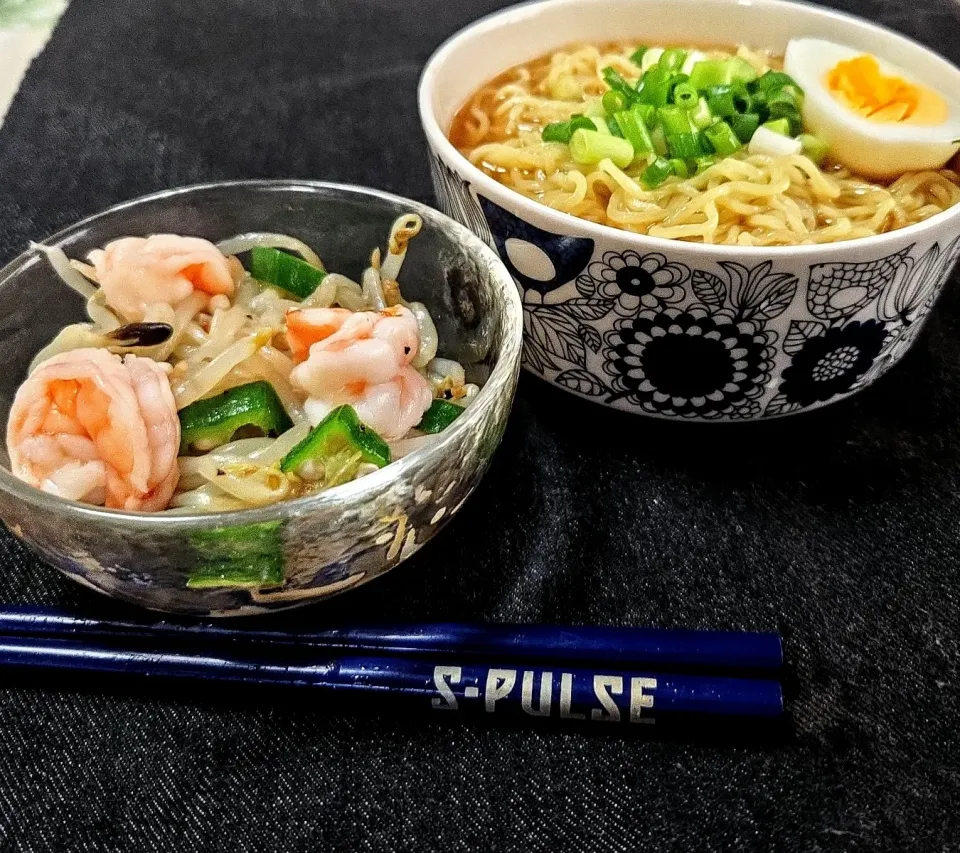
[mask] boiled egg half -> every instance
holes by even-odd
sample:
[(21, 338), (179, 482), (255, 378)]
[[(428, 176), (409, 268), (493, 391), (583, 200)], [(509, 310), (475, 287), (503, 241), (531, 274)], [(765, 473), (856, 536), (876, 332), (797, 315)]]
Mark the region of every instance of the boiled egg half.
[(803, 120), (805, 129), (826, 141), (832, 159), (869, 178), (890, 179), (909, 171), (941, 168), (960, 148), (960, 105), (926, 84), (911, 78), (907, 72), (875, 56), (853, 48), (824, 40), (803, 38), (789, 41), (785, 54), (784, 69), (804, 91)]

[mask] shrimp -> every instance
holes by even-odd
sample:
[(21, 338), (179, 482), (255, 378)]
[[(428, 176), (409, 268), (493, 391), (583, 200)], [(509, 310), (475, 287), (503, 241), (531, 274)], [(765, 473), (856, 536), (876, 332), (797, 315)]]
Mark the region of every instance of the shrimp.
[(354, 407), (359, 418), (388, 440), (402, 437), (419, 422), (432, 401), (432, 392), (428, 381), (410, 365), (418, 353), (419, 337), (417, 320), (410, 310), (400, 305), (378, 312), (353, 312), (338, 308), (294, 310), (287, 313), (287, 337), (294, 360), (299, 363), (291, 373), (291, 382), (309, 395), (304, 407), (308, 418), (315, 425), (337, 405), (348, 404)]
[(124, 359), (100, 348), (82, 348), (57, 355), (40, 364), (18, 390), (10, 414), (7, 431), (8, 450), (14, 475), (39, 488), (64, 498), (118, 509), (152, 511), (166, 509), (180, 476), (177, 458), (180, 441), (180, 425), (165, 369), (151, 359), (128, 355)]
[(93, 266), (107, 305), (131, 322), (143, 322), (149, 306), (161, 303), (176, 309), (197, 292), (212, 297), (220, 294), (231, 295), (236, 284), (229, 260), (210, 242), (204, 239), (167, 234), (158, 234), (147, 238), (129, 237), (119, 239), (89, 253), (89, 259)]

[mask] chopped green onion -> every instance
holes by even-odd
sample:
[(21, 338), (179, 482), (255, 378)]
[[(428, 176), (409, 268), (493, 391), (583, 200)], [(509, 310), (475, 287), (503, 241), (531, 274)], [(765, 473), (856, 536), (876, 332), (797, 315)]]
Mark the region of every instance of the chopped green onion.
[(687, 56), (687, 51), (682, 49), (666, 49), (660, 57), (658, 63), (659, 66), (671, 71), (679, 71), (681, 68)]
[(686, 161), (679, 159), (669, 159), (669, 163), (674, 174), (681, 179), (689, 177), (690, 173)]
[(259, 281), (276, 286), (302, 299), (311, 295), (327, 275), (325, 271), (287, 253), (273, 248), (263, 247), (255, 247), (251, 250), (250, 271), (251, 276)]
[(574, 114), (569, 121), (571, 134), (579, 129), (596, 129), (593, 120), (589, 117), (579, 114)]
[(690, 119), (695, 128), (702, 130), (715, 123), (717, 119), (710, 110), (708, 105), (705, 99), (701, 97), (694, 109), (690, 111)]
[(768, 96), (767, 107), (769, 119), (778, 119), (783, 118), (789, 121), (792, 133), (798, 133), (802, 124), (801, 115), (801, 110), (803, 99), (802, 93), (796, 86), (785, 86), (778, 91)]
[(588, 165), (594, 165), (607, 158), (620, 168), (626, 168), (634, 158), (634, 150), (629, 141), (610, 135), (605, 135), (596, 131), (581, 129), (572, 134), (570, 145), (571, 155), (575, 162)]
[(681, 72), (671, 72), (672, 76), (670, 80), (668, 91), (668, 104), (674, 103), (674, 98), (677, 87), (683, 84), (688, 83), (689, 77)]
[(649, 130), (640, 115), (634, 110), (617, 112), (614, 117), (624, 138), (628, 140), (633, 147), (635, 156), (653, 153), (654, 148)]
[(775, 157), (790, 156), (801, 153), (802, 145), (799, 140), (778, 133), (765, 126), (760, 126), (751, 138), (748, 149), (750, 155), (762, 155)]
[(765, 121), (768, 116), (768, 112), (766, 94), (762, 92), (753, 92), (749, 97), (748, 111), (756, 113)]
[(745, 113), (732, 116), (729, 120), (730, 125), (738, 139), (744, 144), (748, 142), (760, 124), (760, 116), (754, 113)]
[(543, 129), (541, 135), (542, 140), (546, 142), (558, 142), (569, 144), (573, 131), (582, 128), (595, 130), (596, 126), (591, 118), (575, 113), (568, 122), (553, 122), (546, 125)]
[(762, 126), (775, 133), (785, 136), (790, 136), (790, 125), (788, 119), (782, 118), (765, 122)]
[(617, 122), (614, 116), (611, 115), (606, 118), (606, 123), (609, 133), (615, 137), (624, 138), (624, 135)]
[(782, 98), (779, 95), (767, 102), (767, 109), (771, 118), (786, 118), (795, 115), (800, 116), (801, 105), (789, 98)]
[(798, 86), (792, 83), (783, 86), (775, 91), (766, 90), (768, 102), (771, 102), (776, 99), (788, 99), (799, 105), (802, 104), (804, 95), (802, 89)]
[(669, 137), (676, 134), (683, 133), (692, 133), (694, 129), (689, 115), (688, 111), (674, 105), (662, 106), (657, 111), (657, 117), (664, 130), (665, 135)]
[(694, 162), (696, 175), (702, 174), (705, 171), (712, 166), (716, 164), (717, 160), (715, 157), (707, 156), (695, 158)]
[(704, 130), (704, 134), (717, 154), (721, 156), (727, 156), (737, 151), (742, 147), (740, 141), (729, 124), (725, 121), (721, 121)]
[(742, 98), (738, 104), (737, 90), (733, 86), (726, 84), (708, 87), (705, 92), (708, 107), (713, 114), (722, 118), (729, 117), (744, 111), (749, 102), (749, 98)]
[(770, 70), (753, 81), (750, 86), (755, 90), (769, 94), (779, 90), (785, 86), (789, 86), (796, 87), (796, 83), (791, 76), (783, 72)]
[(660, 56), (664, 53), (664, 49), (660, 47), (652, 47), (645, 52), (640, 63), (641, 72), (645, 74), (658, 64)]
[(744, 83), (754, 80), (757, 76), (755, 69), (745, 60), (739, 57), (733, 57), (725, 59), (710, 59), (699, 62), (692, 67), (689, 83), (698, 90), (703, 90), (713, 86), (726, 85), (739, 82)]
[(748, 83), (758, 77), (757, 72), (753, 66), (743, 58), (735, 56), (727, 60), (728, 64), (728, 78), (725, 82), (732, 84), (735, 83)]
[(707, 58), (707, 55), (698, 50), (691, 50), (688, 54), (680, 70), (685, 74), (689, 75), (694, 65), (699, 62)]
[(665, 106), (668, 102), (671, 85), (676, 74), (663, 68), (658, 65), (650, 70), (641, 79), (635, 94), (641, 104), (648, 104), (658, 107)]
[(553, 122), (545, 125), (541, 133), (541, 139), (545, 142), (558, 142), (568, 144), (572, 133), (570, 122)]
[(649, 104), (641, 103), (635, 103), (630, 108), (631, 111), (637, 115), (643, 120), (644, 124), (650, 127), (655, 118), (655, 107)]
[(790, 109), (779, 109), (775, 110), (770, 110), (768, 114), (768, 121), (776, 120), (777, 121), (786, 121), (788, 126), (788, 134), (792, 136), (797, 135), (802, 129), (803, 124), (801, 115), (798, 111)]
[(809, 134), (801, 134), (798, 138), (802, 146), (802, 152), (811, 160), (819, 166), (828, 152), (828, 146), (826, 142), (819, 137)]
[(617, 112), (624, 110), (627, 106), (627, 99), (618, 91), (611, 90), (603, 94), (602, 100), (602, 104), (605, 111), (608, 115), (612, 115)]
[(639, 46), (630, 57), (630, 61), (634, 63), (638, 68), (640, 67), (644, 56), (649, 48), (645, 46)]
[(592, 127), (586, 127), (587, 130), (593, 130), (604, 135), (611, 135), (611, 131), (608, 125), (606, 117), (591, 117)]
[(676, 85), (673, 91), (673, 102), (678, 106), (689, 111), (693, 109), (697, 106), (699, 99), (697, 90), (688, 83), (684, 82)]
[(693, 158), (710, 152), (703, 144), (701, 132), (684, 132), (666, 136), (668, 152), (671, 159), (682, 159)]
[(663, 158), (659, 157), (650, 163), (642, 174), (641, 179), (646, 186), (651, 189), (658, 187), (668, 178), (673, 174), (671, 163)]
[(440, 399), (435, 399), (425, 413), (416, 428), (421, 432), (429, 434), (435, 434), (441, 432), (451, 425), (464, 411), (463, 407), (449, 401)]
[(659, 124), (649, 125), (651, 129), (650, 133), (654, 148), (654, 150), (658, 156), (665, 156), (667, 152), (667, 145), (663, 127)]
[(607, 67), (602, 70), (602, 77), (612, 91), (616, 92), (622, 96), (626, 105), (633, 103), (637, 98), (637, 92), (613, 67)]
[(707, 59), (694, 65), (690, 73), (690, 83), (696, 90), (704, 90), (719, 85), (728, 84), (725, 60)]
[(744, 114), (750, 112), (751, 96), (747, 90), (746, 86), (742, 83), (736, 83), (731, 85), (731, 90), (733, 94), (735, 110), (737, 114)]

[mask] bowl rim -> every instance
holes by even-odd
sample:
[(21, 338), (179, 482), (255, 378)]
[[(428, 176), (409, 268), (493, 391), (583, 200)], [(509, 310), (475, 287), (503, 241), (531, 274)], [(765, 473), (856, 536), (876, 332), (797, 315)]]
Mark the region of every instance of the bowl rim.
[[(609, 0), (527, 0), (478, 18), (446, 39), (431, 55), (425, 65), (418, 84), (417, 100), (422, 126), (431, 145), (447, 164), (474, 185), (543, 220), (553, 220), (561, 232), (605, 242), (618, 241), (622, 246), (640, 251), (681, 249), (696, 253), (730, 259), (746, 255), (779, 259), (795, 259), (827, 253), (856, 254), (863, 247), (881, 249), (893, 242), (908, 241), (925, 233), (937, 231), (952, 220), (960, 220), (960, 203), (920, 222), (880, 234), (834, 242), (781, 246), (746, 246), (703, 243), (641, 234), (584, 219), (540, 203), (496, 181), (470, 162), (450, 141), (438, 122), (432, 101), (439, 67), (466, 41), (478, 35), (506, 27), (519, 18), (525, 20), (544, 8), (599, 4)], [(802, 0), (668, 0), (668, 2), (693, 3), (700, 7), (724, 8), (734, 6), (789, 8), (828, 19), (841, 20), (883, 38), (900, 41), (936, 59), (954, 71), (960, 81), (960, 68), (937, 51), (902, 33), (860, 17)], [(575, 37), (558, 43), (558, 48), (576, 41)]]
[[(446, 454), (470, 428), (489, 416), (494, 402), (494, 392), (517, 381), (522, 345), (522, 302), (513, 279), (497, 254), (464, 226), (430, 206), (395, 194), (354, 184), (303, 179), (243, 179), (202, 183), (166, 189), (118, 203), (67, 226), (44, 238), (42, 242), (52, 243), (76, 236), (93, 223), (135, 206), (205, 191), (230, 188), (311, 193), (324, 190), (350, 196), (360, 196), (402, 205), (428, 219), (439, 218), (443, 225), (452, 230), (468, 253), (483, 260), (491, 271), (500, 297), (504, 297), (508, 324), (497, 354), (494, 369), (470, 406), (436, 441), (364, 477), (317, 494), (256, 508), (218, 512), (170, 514), (112, 509), (90, 505), (52, 495), (19, 479), (5, 465), (0, 465), (0, 490), (43, 511), (91, 523), (120, 524), (155, 532), (160, 528), (191, 530), (199, 528), (240, 526), (308, 515), (327, 508), (343, 507), (380, 490), (385, 484), (430, 461)], [(0, 287), (38, 260), (36, 251), (28, 248), (0, 269)]]

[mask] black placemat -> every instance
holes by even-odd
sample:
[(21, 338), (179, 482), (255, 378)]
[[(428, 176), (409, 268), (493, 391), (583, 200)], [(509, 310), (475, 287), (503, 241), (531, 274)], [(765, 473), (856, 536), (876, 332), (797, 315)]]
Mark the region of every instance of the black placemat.
[[(444, 721), (332, 715), (302, 702), (172, 689), (103, 691), (72, 682), (0, 686), (0, 850), (509, 850), (946, 850), (956, 843), (960, 802), (957, 571), (960, 548), (960, 299), (954, 287), (914, 352), (872, 390), (826, 411), (756, 426), (680, 426), (608, 413), (525, 376), (506, 437), (486, 481), (443, 536), (394, 573), (356, 592), (285, 618), (307, 625), (336, 617), (484, 619), (775, 629), (784, 632), (800, 686), (792, 710), (796, 734), (776, 747), (683, 745), (566, 731), (462, 725)], [(426, 200), (432, 198), (413, 94), (419, 69), (439, 40), (499, 2), (343, 0), (321, 3), (74, 0), (45, 53), (34, 64), (0, 133), (0, 261), (10, 258), (26, 242), (114, 202), (160, 188), (223, 177), (307, 177), (359, 182)], [(5, 531), (0, 536), (0, 600), (64, 603), (88, 611), (125, 612), (38, 565)], [(842, 6), (892, 25), (960, 60), (960, 14), (947, 0), (919, 6), (860, 0)]]

